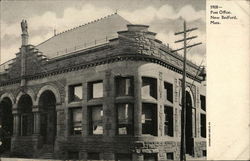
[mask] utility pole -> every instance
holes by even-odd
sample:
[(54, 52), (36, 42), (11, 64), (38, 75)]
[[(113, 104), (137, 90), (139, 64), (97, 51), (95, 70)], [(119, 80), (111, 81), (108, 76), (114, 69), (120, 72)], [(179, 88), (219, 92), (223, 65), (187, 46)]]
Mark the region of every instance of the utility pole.
[(198, 29), (199, 28), (195, 28), (187, 29), (185, 20), (183, 26), (184, 30), (183, 31), (175, 33), (175, 35), (178, 35), (183, 34), (183, 39), (175, 41), (175, 43), (183, 42), (183, 47), (179, 49), (174, 50), (171, 52), (174, 52), (182, 50), (184, 51), (183, 67), (183, 71), (182, 88), (182, 103), (181, 120), (181, 142), (180, 157), (180, 161), (186, 161), (186, 134), (185, 136), (186, 128), (186, 89), (186, 59), (187, 49), (201, 44), (202, 43), (198, 43), (191, 45), (187, 46), (187, 40), (191, 40), (192, 39), (197, 38), (197, 36), (187, 37), (187, 33)]

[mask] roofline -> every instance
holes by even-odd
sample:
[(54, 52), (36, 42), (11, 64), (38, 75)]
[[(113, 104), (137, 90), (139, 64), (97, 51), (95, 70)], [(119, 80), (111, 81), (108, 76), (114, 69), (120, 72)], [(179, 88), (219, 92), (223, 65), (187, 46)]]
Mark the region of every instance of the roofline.
[[(111, 16), (115, 15), (119, 15), (120, 17), (120, 15), (116, 13), (113, 13), (104, 17), (102, 17), (98, 19), (91, 21), (81, 25), (71, 28), (67, 30), (65, 30), (57, 34), (42, 42), (35, 46), (36, 47), (37, 47), (48, 41), (53, 38), (64, 33), (68, 32), (81, 27), (94, 23), (99, 21), (110, 17)], [(130, 23), (129, 20), (128, 22)]]

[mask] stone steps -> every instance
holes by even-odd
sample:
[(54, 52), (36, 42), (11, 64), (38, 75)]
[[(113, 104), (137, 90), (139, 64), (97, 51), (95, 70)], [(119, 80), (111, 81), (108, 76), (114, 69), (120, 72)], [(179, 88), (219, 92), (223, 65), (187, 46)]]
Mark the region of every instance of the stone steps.
[(10, 152), (8, 151), (3, 152), (1, 155), (0, 153), (0, 157), (10, 157)]
[(38, 157), (38, 158), (43, 159), (53, 159), (54, 155), (53, 156), (54, 148), (52, 145), (43, 145), (43, 146), (40, 151)]
[(53, 153), (49, 152), (48, 153), (44, 153), (38, 157), (41, 159), (53, 159), (54, 156)]

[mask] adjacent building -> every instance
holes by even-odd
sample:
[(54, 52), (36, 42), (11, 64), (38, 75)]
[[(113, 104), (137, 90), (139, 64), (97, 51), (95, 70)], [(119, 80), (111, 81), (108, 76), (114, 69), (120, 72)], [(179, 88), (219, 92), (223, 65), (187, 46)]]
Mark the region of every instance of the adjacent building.
[[(154, 37), (157, 34), (148, 30), (149, 26), (132, 24), (116, 13), (106, 17), (55, 35), (44, 42), (36, 46), (28, 44), (28, 30), (26, 21), (22, 21), (22, 44), (15, 58), (1, 65), (0, 82), (0, 118), (1, 129), (5, 134), (2, 140), (1, 152), (11, 151), (11, 155), (32, 158), (82, 159), (97, 160), (132, 160), (136, 161), (159, 160), (168, 160), (179, 159), (180, 155), (181, 113), (181, 93), (183, 57)], [(206, 95), (204, 78), (200, 76), (201, 68), (188, 60), (187, 65), (187, 86), (186, 90), (187, 104), (186, 123), (187, 121), (186, 140), (187, 154), (194, 157), (206, 156)]]

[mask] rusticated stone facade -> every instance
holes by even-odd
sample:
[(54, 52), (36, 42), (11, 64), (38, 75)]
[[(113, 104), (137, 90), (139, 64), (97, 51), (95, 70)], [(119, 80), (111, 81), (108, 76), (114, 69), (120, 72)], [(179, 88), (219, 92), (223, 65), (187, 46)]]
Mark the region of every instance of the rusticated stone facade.
[[(11, 153), (26, 157), (42, 157), (50, 152), (54, 158), (63, 159), (89, 159), (93, 156), (105, 160), (112, 160), (119, 159), (120, 154), (124, 155), (132, 160), (146, 161), (152, 155), (156, 160), (180, 159), (181, 104), (182, 57), (175, 53), (171, 53), (171, 49), (155, 38), (156, 33), (148, 32), (148, 26), (142, 25), (127, 25), (128, 31), (118, 31), (118, 38), (110, 40), (105, 44), (81, 50), (58, 58), (48, 59), (32, 45), (22, 45), (23, 52), (19, 53), (9, 69), (0, 83), (0, 94), (1, 108), (12, 106), (12, 112), (6, 114), (13, 116), (11, 136)], [(203, 128), (200, 119), (207, 113), (201, 106), (200, 94), (205, 96), (205, 87), (200, 76), (196, 75), (202, 69), (188, 61), (187, 68), (187, 92), (189, 97), (190, 117), (189, 148), (189, 155), (196, 157), (203, 157), (206, 152), (206, 141)], [(117, 108), (118, 104), (132, 104), (132, 134), (121, 135), (119, 130), (124, 130), (124, 128), (119, 129)], [(90, 134), (91, 128), (91, 121), (89, 110), (93, 107), (102, 107), (101, 120), (102, 133), (97, 135)], [(120, 84), (116, 85), (119, 77), (130, 80), (130, 93), (123, 96), (117, 95), (117, 91), (124, 87)], [(74, 132), (74, 117), (72, 113), (75, 109), (80, 109), (80, 123)], [(94, 82), (102, 82), (101, 97), (94, 98)], [(76, 86), (80, 89), (80, 94), (72, 92), (81, 98), (71, 102), (71, 88)], [(21, 58), (26, 60), (25, 75), (21, 77)], [(153, 130), (148, 132), (144, 129), (147, 121), (151, 122), (147, 126), (154, 126)], [(146, 108), (152, 110), (151, 114), (144, 112)], [(25, 80), (25, 84), (21, 87), (21, 80)], [(149, 97), (145, 97), (148, 90)], [(156, 114), (151, 117), (152, 113)]]

